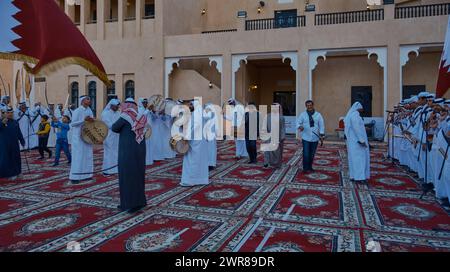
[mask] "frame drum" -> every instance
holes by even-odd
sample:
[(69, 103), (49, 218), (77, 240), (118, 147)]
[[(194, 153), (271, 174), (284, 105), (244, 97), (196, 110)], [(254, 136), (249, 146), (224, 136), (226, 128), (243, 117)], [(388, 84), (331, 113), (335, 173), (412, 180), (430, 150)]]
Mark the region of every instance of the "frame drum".
[(172, 137), (170, 140), (170, 145), (172, 149), (173, 150), (177, 153), (181, 155), (185, 155), (189, 150), (189, 145), (188, 141), (185, 140), (180, 137)]
[(83, 141), (88, 144), (95, 145), (101, 145), (107, 137), (108, 135), (108, 128), (106, 124), (102, 121), (98, 120), (93, 121), (95, 122), (85, 122), (82, 127), (81, 130), (81, 136)]
[(153, 110), (156, 112), (163, 112), (165, 109), (166, 102), (162, 95), (154, 95), (150, 97), (148, 101), (149, 106), (153, 106)]

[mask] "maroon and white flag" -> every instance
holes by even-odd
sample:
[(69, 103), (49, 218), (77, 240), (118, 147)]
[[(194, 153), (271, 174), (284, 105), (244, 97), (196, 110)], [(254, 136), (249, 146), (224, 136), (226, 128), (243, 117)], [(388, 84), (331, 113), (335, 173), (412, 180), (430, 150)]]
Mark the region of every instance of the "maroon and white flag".
[[(46, 74), (72, 64), (79, 65), (88, 70), (108, 85), (109, 83), (104, 67), (94, 51), (86, 39), (70, 19), (59, 7), (54, 0), (0, 0), (0, 59), (16, 60), (25, 62), (25, 67), (31, 74)], [(34, 63), (34, 67), (27, 66)]]
[(440, 64), (438, 82), (437, 81), (436, 93), (436, 97), (443, 97), (450, 87), (450, 16), (448, 22), (446, 35), (444, 48)]

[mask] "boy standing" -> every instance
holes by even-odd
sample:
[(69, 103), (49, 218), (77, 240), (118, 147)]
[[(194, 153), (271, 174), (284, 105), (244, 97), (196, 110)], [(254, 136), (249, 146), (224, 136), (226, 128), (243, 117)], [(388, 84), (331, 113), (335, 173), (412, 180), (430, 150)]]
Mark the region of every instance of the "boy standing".
[(49, 123), (48, 120), (49, 117), (46, 115), (41, 116), (41, 120), (37, 134), (38, 135), (39, 151), (40, 155), (41, 155), (40, 159), (44, 159), (44, 151), (48, 153), (50, 159), (52, 156), (52, 152), (47, 146), (50, 132), (50, 128), (51, 128)]
[(60, 157), (61, 150), (63, 150), (68, 160), (69, 165), (71, 162), (71, 154), (69, 149), (68, 138), (68, 132), (70, 129), (70, 119), (71, 118), (66, 115), (62, 116), (62, 121), (58, 121), (58, 119), (54, 117), (52, 121), (51, 126), (57, 130), (56, 136), (57, 136), (56, 144), (56, 148), (55, 161), (53, 165), (54, 166), (58, 166)]

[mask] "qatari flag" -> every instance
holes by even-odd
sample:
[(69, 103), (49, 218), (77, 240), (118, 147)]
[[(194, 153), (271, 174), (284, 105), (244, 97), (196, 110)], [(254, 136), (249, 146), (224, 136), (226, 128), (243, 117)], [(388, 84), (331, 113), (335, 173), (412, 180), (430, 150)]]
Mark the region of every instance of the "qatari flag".
[(436, 97), (440, 97), (444, 96), (447, 91), (450, 87), (450, 16), (448, 22), (446, 35), (444, 48), (439, 70), (439, 75), (436, 90)]
[[(0, 0), (0, 58), (25, 62), (25, 67), (27, 71), (33, 74), (48, 74), (66, 66), (74, 64), (82, 66), (96, 76), (106, 84), (110, 84), (102, 64), (88, 42), (66, 14), (61, 10), (54, 0)], [(35, 64), (31, 68), (29, 64)]]

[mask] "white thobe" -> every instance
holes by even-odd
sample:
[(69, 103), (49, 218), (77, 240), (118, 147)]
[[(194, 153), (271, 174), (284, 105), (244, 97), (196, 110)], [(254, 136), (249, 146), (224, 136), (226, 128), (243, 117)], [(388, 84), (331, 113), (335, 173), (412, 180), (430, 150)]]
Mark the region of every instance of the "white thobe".
[[(208, 156), (206, 155), (208, 152), (208, 145), (204, 136), (199, 140), (196, 141), (193, 136), (190, 138), (194, 139), (189, 141), (190, 148), (187, 154), (183, 157), (182, 173), (181, 184), (193, 186), (198, 185), (206, 185), (209, 183), (209, 179)], [(195, 135), (194, 134), (194, 126), (191, 121), (187, 125), (192, 128), (191, 130), (191, 135)], [(195, 119), (192, 116), (191, 120)], [(202, 124), (195, 124), (198, 125), (202, 126)]]
[(160, 129), (162, 138), (162, 142), (161, 143), (163, 146), (163, 155), (165, 159), (172, 159), (176, 157), (176, 152), (174, 152), (170, 145), (171, 134), (171, 130), (173, 122), (172, 121), (172, 117), (164, 114), (160, 116), (161, 120), (161, 125)]
[[(369, 180), (370, 176), (370, 151), (368, 145), (368, 139), (363, 120), (358, 112), (353, 112), (350, 118), (349, 124), (345, 123), (345, 131), (347, 139), (348, 162), (349, 164), (349, 174), (351, 179), (359, 181), (362, 180)], [(367, 147), (363, 147), (357, 141), (366, 143)]]
[(15, 120), (18, 121), (21, 132), (25, 141), (25, 143), (24, 147), (20, 146), (21, 150), (26, 149), (32, 149), (38, 146), (38, 137), (34, 134), (38, 131), (34, 129), (32, 123), (34, 116), (29, 109), (24, 114), (21, 110), (16, 110), (15, 115)]
[[(150, 140), (152, 159), (154, 161), (161, 161), (165, 160), (164, 151), (164, 140), (162, 130), (161, 128), (163, 125), (160, 115), (152, 112), (151, 111), (149, 120), (152, 128), (152, 135)], [(167, 139), (168, 142), (171, 139)]]
[[(71, 123), (72, 139), (72, 160), (70, 173), (69, 180), (83, 180), (87, 179), (92, 178), (93, 166), (93, 146), (86, 143), (82, 140), (81, 135), (81, 128), (85, 121), (86, 117), (93, 117), (93, 113), (91, 109), (81, 106), (73, 112), (73, 118)], [(74, 175), (78, 173), (89, 173), (82, 175)]]
[[(49, 134), (48, 145), (46, 146), (51, 147), (55, 147), (56, 145), (56, 129), (52, 127), (50, 130)], [(46, 113), (49, 117), (51, 123), (52, 117), (56, 117), (56, 113), (57, 109), (56, 108), (53, 116), (52, 116), (49, 109), (48, 110), (47, 108)]]
[[(71, 122), (72, 120), (74, 111), (70, 110), (71, 109), (68, 109), (64, 110), (64, 115), (68, 116), (71, 118)], [(69, 130), (67, 135), (68, 139), (68, 143), (71, 144), (72, 144), (72, 137), (73, 131), (71, 130)]]
[[(432, 165), (434, 169), (433, 173), (434, 175), (433, 180), (435, 188), (436, 196), (438, 198), (446, 198), (450, 196), (450, 167), (448, 157), (450, 157), (450, 153), (447, 149), (449, 145), (447, 143), (441, 130), (435, 137), (434, 142), (432, 147), (431, 156)], [(447, 155), (447, 158), (444, 163), (444, 155)], [(440, 179), (439, 176), (442, 168), (442, 173)]]
[(212, 126), (211, 127), (211, 136), (210, 134), (208, 139), (207, 137), (206, 140), (208, 148), (208, 165), (212, 167), (216, 167), (217, 165), (217, 143), (215, 129), (215, 125), (214, 125)]
[[(107, 125), (109, 130), (108, 135), (103, 144), (104, 148), (103, 163), (102, 169), (104, 170), (103, 173), (110, 175), (118, 173), (118, 160), (119, 138), (119, 134), (112, 131), (111, 128), (114, 123), (120, 118), (120, 112), (118, 111), (106, 110), (102, 115), (102, 121)], [(111, 167), (115, 167), (111, 169)]]
[[(153, 165), (154, 163), (153, 154), (152, 137), (154, 136), (151, 136), (151, 137), (145, 140), (146, 142), (146, 166)], [(152, 125), (152, 121), (150, 111), (146, 110), (144, 111), (141, 112), (141, 113), (146, 115), (147, 117), (147, 124), (151, 127), (152, 131), (152, 135), (153, 135), (154, 131), (154, 129)]]

